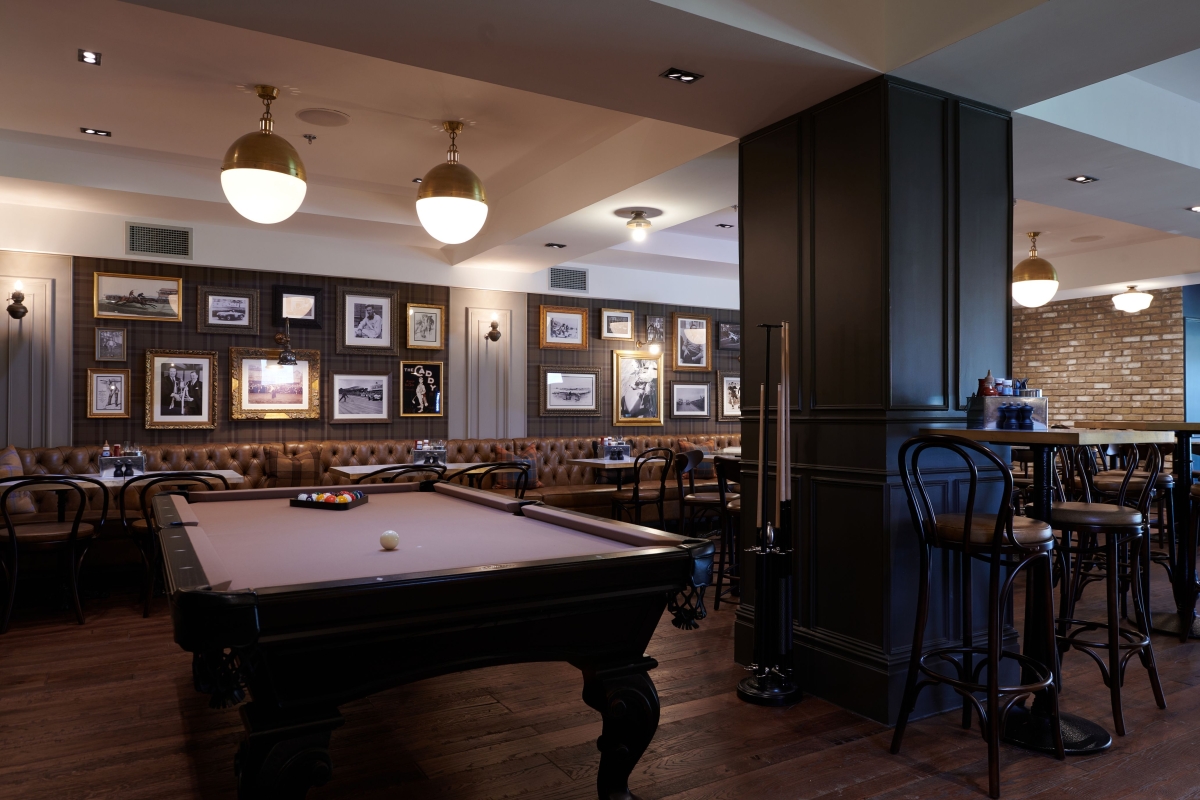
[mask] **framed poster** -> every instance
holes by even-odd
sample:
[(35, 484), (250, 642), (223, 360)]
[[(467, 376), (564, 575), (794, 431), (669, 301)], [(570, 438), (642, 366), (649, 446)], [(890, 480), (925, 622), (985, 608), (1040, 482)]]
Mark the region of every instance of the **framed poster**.
[(539, 348), (546, 349), (588, 350), (588, 309), (579, 307), (562, 307), (541, 305), (539, 309)]
[(212, 351), (192, 351), (151, 349), (146, 351), (146, 372), (145, 429), (215, 428), (217, 368), (217, 353)]
[(88, 368), (87, 373), (88, 395), (87, 418), (129, 418), (129, 395), (130, 369), (110, 369)]
[(400, 417), (439, 417), (444, 415), (443, 399), (444, 395), (443, 362), (409, 361), (401, 361)]
[(640, 351), (616, 350), (613, 354), (613, 377), (614, 385), (613, 408), (613, 424), (617, 426), (663, 426), (663, 393), (662, 388), (663, 354), (648, 357), (646, 353)]
[(740, 375), (717, 372), (717, 385), (720, 396), (719, 398), (717, 420), (728, 422), (740, 421), (741, 413), (741, 392)]
[(391, 399), (390, 394), (391, 374), (387, 372), (359, 372), (355, 373), (330, 373), (330, 423), (390, 422)]
[(127, 360), (126, 345), (126, 328), (116, 328), (96, 327), (95, 332), (95, 348), (94, 361), (113, 361), (122, 362)]
[(322, 289), (284, 285), (273, 285), (272, 290), (272, 320), (275, 327), (284, 328), (284, 318), (288, 319), (291, 327), (320, 329), (323, 316)]
[(740, 323), (719, 322), (718, 327), (718, 350), (740, 350)]
[(662, 316), (646, 316), (646, 325), (645, 340), (646, 344), (656, 344), (665, 345), (666, 339), (666, 319)]
[(556, 367), (540, 366), (541, 377), (539, 411), (541, 416), (601, 416), (600, 395), (601, 370), (597, 368), (575, 367)]
[(712, 355), (711, 318), (707, 316), (672, 313), (672, 324), (675, 340), (673, 351), (673, 368), (677, 371), (709, 371), (712, 367)]
[(406, 328), (407, 332), (406, 347), (410, 349), (424, 349), (439, 350), (445, 348), (446, 307), (439, 305), (408, 303), (406, 316), (407, 322)]
[(671, 381), (671, 417), (676, 418), (711, 418), (710, 406), (711, 384), (707, 383), (692, 383)]
[(95, 272), (94, 277), (94, 317), (102, 319), (121, 319), (181, 322), (182, 318), (181, 294), (183, 282), (181, 278), (157, 277), (101, 272)]
[(207, 286), (199, 286), (197, 290), (197, 331), (201, 333), (259, 334), (259, 294), (257, 290)]
[(634, 340), (634, 311), (602, 308), (600, 314), (601, 329), (600, 334), (601, 339)]
[(398, 321), (395, 314), (396, 304), (396, 293), (385, 290), (338, 288), (337, 329), (336, 353), (341, 354), (359, 354), (398, 355)]
[(283, 366), (277, 363), (282, 350), (232, 347), (230, 351), (231, 373), (231, 396), (230, 417), (234, 420), (267, 419), (320, 419), (320, 393), (319, 380), (320, 358), (318, 350), (296, 349), (297, 365)]

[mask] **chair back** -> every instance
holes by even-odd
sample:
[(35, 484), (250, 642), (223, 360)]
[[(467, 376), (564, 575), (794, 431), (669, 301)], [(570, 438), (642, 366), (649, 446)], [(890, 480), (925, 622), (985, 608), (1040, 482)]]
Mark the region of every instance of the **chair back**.
[(52, 475), (24, 475), (0, 479), (0, 485), (4, 486), (0, 494), (0, 512), (8, 532), (10, 556), (15, 558), (17, 545), (16, 526), (12, 520), (9, 508), (9, 502), (14, 492), (50, 490), (75, 493), (77, 502), (71, 529), (68, 535), (68, 542), (74, 546), (83, 517), (88, 505), (87, 493), (81, 484), (89, 484), (96, 487), (102, 499), (101, 516), (95, 527), (98, 532), (105, 524), (109, 506), (109, 495), (107, 487), (101, 482), (95, 479), (82, 476)]
[(661, 447), (647, 449), (636, 456), (634, 466), (633, 499), (635, 503), (639, 501), (643, 470), (650, 469), (652, 475), (655, 464), (660, 466), (659, 477), (659, 498), (665, 498), (665, 487), (667, 476), (673, 461), (675, 454), (670, 448)]
[(731, 484), (740, 484), (740, 474), (741, 460), (719, 456), (714, 456), (714, 463), (718, 484), (718, 488), (722, 509), (726, 508), (729, 501), (728, 495), (732, 493), (729, 488)]
[[(703, 460), (704, 454), (701, 450), (691, 450), (675, 454), (672, 463), (672, 471), (676, 478), (680, 515), (680, 520), (684, 519), (685, 503), (685, 495), (695, 493), (695, 470)], [(685, 475), (687, 480), (687, 490), (684, 489), (684, 483)]]
[[(1150, 444), (1146, 446), (1144, 461), (1141, 455), (1141, 448), (1134, 446), (1132, 450), (1127, 450), (1122, 453), (1122, 459), (1126, 465), (1124, 477), (1117, 493), (1115, 505), (1137, 507), (1144, 519), (1148, 517), (1149, 507), (1162, 466), (1162, 453), (1156, 445)], [(1080, 463), (1080, 469), (1083, 478), (1084, 502), (1093, 503), (1093, 497), (1100, 494), (1095, 487), (1090, 473), (1084, 472), (1083, 465), (1087, 457), (1084, 452), (1087, 448), (1078, 448), (1076, 454)], [(1131, 500), (1128, 496), (1129, 485), (1139, 467), (1143, 468), (1144, 474), (1139, 477), (1141, 488), (1136, 498)]]
[(509, 461), (505, 462), (482, 463), (457, 472), (454, 477), (467, 477), (470, 486), (482, 489), (488, 477), (496, 473), (517, 472), (514, 496), (518, 499), (524, 499), (529, 481), (529, 474), (534, 465), (521, 461)]
[[(959, 542), (945, 540), (940, 536), (935, 512), (921, 473), (920, 461), (927, 453), (941, 455), (950, 454), (959, 458), (969, 473), (970, 478), (964, 514), (961, 547), (966, 554), (990, 550), (997, 554), (1001, 547), (1017, 547), (1012, 528), (1013, 510), (1011, 501), (1013, 494), (1013, 477), (1010, 469), (989, 449), (973, 441), (949, 435), (925, 434), (910, 438), (901, 445), (898, 456), (900, 476), (907, 496), (913, 523), (926, 547), (959, 547)], [(976, 506), (979, 484), (979, 467), (977, 459), (995, 468), (1003, 485), (995, 511), (995, 526), (991, 541), (985, 544), (972, 542), (971, 533), (974, 517), (988, 512), (978, 512)], [(939, 472), (943, 472), (945, 468), (944, 464), (938, 466)]]
[(214, 490), (217, 484), (226, 490), (230, 489), (228, 481), (224, 476), (215, 473), (200, 471), (178, 471), (180, 472), (148, 473), (126, 480), (119, 491), (118, 502), (122, 525), (128, 529), (129, 525), (126, 496), (129, 489), (136, 492), (140, 511), (150, 530), (155, 530), (154, 519), (150, 502), (153, 495), (163, 490), (154, 488), (166, 483), (169, 487), (192, 487), (207, 491)]
[(382, 483), (394, 483), (399, 478), (421, 473), (432, 474), (435, 481), (443, 478), (447, 468), (441, 464), (433, 464), (408, 464), (388, 465), (372, 472), (358, 476), (351, 481), (354, 486), (378, 477)]

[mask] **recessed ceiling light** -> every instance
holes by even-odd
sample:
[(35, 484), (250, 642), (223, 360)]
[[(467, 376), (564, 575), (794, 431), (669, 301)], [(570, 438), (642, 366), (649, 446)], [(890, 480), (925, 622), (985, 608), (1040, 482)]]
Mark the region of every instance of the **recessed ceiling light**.
[(414, 178), (411, 182), (415, 183), (419, 184), (422, 183), (423, 178)]
[(80, 129), (81, 133), (104, 137), (112, 137), (112, 132), (98, 129), (81, 127)]
[(95, 65), (101, 65), (102, 54), (98, 52), (82, 49), (78, 49), (78, 60), (86, 64)]
[(351, 118), (345, 113), (337, 110), (325, 108), (308, 108), (296, 112), (295, 116), (303, 122), (322, 127), (339, 127), (349, 124)]
[(563, 249), (567, 246), (565, 244), (559, 243), (550, 242), (545, 244), (544, 246), (549, 248), (556, 249)]
[(1103, 235), (1086, 235), (1071, 239), (1071, 243), (1087, 243), (1101, 240), (1105, 238)]
[(672, 80), (687, 84), (692, 84), (704, 77), (703, 75), (672, 67), (663, 72), (660, 76)]
[(1073, 176), (1067, 179), (1073, 182), (1084, 184), (1089, 183), (1095, 182), (1099, 179), (1089, 176), (1085, 175), (1079, 175), (1077, 176)]
[(1189, 210), (1196, 213), (1200, 213), (1200, 206), (1194, 206), (1187, 209)]
[(726, 229), (734, 228), (735, 226), (733, 224), (723, 223), (716, 223), (715, 227)]

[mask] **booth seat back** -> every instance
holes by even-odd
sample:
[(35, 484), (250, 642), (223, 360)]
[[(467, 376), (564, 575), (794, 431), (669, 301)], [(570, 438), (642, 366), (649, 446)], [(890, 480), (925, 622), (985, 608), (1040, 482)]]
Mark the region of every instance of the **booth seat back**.
[(567, 463), (568, 459), (595, 457), (594, 443), (598, 440), (594, 437), (575, 437), (573, 438), (524, 438), (513, 441), (518, 452), (524, 452), (531, 447), (537, 452), (536, 463), (537, 477), (543, 486), (560, 486), (590, 484), (595, 483), (594, 469)]
[(283, 450), (288, 455), (297, 455), (304, 452), (319, 451), (319, 485), (343, 485), (353, 483), (351, 479), (338, 477), (330, 473), (330, 468), (336, 466), (411, 464), (415, 440), (376, 440), (332, 440), (289, 443)]

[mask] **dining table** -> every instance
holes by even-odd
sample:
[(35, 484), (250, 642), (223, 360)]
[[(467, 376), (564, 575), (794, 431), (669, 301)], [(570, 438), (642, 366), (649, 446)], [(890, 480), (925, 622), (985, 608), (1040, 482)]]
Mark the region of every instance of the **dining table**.
[[(145, 473), (130, 477), (120, 477), (91, 473), (82, 473), (76, 476), (65, 475), (46, 475), (47, 478), (64, 479), (70, 480), (74, 477), (90, 479), (73, 482), (85, 491), (96, 490), (95, 484), (89, 481), (97, 481), (113, 494), (131, 480), (162, 477), (187, 472), (200, 472), (223, 477), (231, 487), (239, 486), (245, 481), (245, 476), (233, 470), (223, 469), (200, 469), (198, 470), (164, 470)], [(46, 484), (30, 484), (22, 487), (22, 491), (38, 492), (43, 491), (55, 492), (57, 498), (57, 513), (59, 522), (65, 521), (68, 502), (67, 493), (72, 490), (64, 488), (59, 482)], [(37, 475), (27, 475), (26, 478), (37, 478)]]

